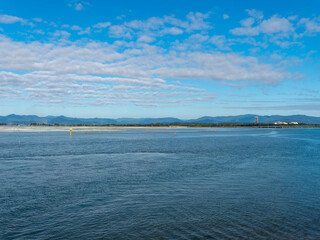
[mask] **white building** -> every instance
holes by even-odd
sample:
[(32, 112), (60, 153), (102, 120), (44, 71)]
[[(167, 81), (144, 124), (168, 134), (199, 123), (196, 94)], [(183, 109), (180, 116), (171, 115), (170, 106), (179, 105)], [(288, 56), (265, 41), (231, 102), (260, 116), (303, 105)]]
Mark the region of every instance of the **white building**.
[(296, 122), (291, 122), (287, 123), (289, 122), (283, 122), (279, 121), (274, 123), (276, 125), (289, 125), (287, 124), (297, 125), (300, 123)]
[(288, 125), (288, 123), (287, 122), (283, 122), (277, 121), (279, 122), (275, 122), (274, 124), (279, 125)]

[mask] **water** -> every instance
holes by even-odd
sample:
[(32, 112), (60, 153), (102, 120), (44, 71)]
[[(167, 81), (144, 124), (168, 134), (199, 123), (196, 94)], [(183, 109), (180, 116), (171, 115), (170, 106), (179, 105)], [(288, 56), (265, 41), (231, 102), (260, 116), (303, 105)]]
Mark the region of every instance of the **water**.
[(34, 132), (0, 132), (0, 239), (320, 239), (320, 129), (215, 129), (142, 129), (129, 129), (104, 132), (100, 131), (83, 131), (75, 129), (70, 139), (68, 131)]

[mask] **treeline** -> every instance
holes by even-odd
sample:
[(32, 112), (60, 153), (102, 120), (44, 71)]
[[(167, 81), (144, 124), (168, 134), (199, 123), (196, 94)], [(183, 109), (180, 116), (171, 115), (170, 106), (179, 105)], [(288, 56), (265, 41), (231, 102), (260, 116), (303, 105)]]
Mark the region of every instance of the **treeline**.
[(266, 128), (270, 127), (274, 128), (299, 127), (320, 127), (320, 124), (306, 124), (302, 123), (298, 125), (294, 124), (285, 124), (263, 123), (182, 123), (178, 122), (180, 123), (165, 123), (167, 124), (162, 123), (140, 124), (101, 124), (97, 125), (93, 124), (87, 125), (89, 124), (61, 124), (57, 123), (53, 124), (47, 124), (43, 123), (41, 124), (35, 123), (31, 123), (30, 126), (65, 126), (63, 127), (72, 126), (77, 127), (77, 126), (106, 127), (200, 127), (198, 128), (205, 127), (230, 127), (228, 128), (237, 127), (243, 127), (262, 128)]

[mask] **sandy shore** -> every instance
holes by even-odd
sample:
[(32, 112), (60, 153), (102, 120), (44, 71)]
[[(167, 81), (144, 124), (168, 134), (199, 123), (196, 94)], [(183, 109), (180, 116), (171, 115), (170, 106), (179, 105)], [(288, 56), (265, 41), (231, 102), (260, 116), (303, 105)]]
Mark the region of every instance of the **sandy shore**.
[(71, 128), (73, 133), (74, 132), (119, 132), (124, 131), (127, 129), (158, 129), (169, 130), (189, 128), (189, 127), (180, 126), (172, 127), (165, 127), (143, 126), (121, 126), (117, 127), (103, 126), (99, 127), (95, 126), (78, 126), (74, 127), (68, 126), (27, 126), (7, 125), (3, 125), (5, 126), (0, 126), (0, 132), (69, 132)]

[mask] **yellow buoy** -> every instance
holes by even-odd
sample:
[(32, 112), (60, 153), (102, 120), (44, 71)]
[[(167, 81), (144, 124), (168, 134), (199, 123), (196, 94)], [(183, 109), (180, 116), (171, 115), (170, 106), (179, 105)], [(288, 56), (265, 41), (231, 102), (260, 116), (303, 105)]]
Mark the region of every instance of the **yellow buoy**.
[(68, 129), (70, 130), (70, 138), (72, 135), (72, 128)]

